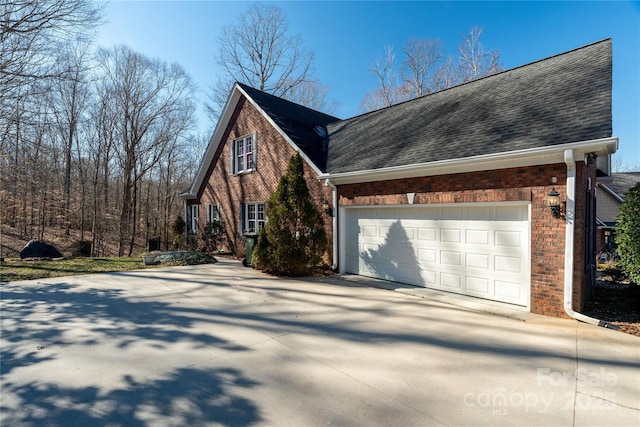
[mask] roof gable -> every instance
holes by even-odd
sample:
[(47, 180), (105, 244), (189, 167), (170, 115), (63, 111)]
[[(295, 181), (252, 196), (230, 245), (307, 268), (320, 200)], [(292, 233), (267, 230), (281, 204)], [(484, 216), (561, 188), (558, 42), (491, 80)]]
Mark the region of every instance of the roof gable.
[(205, 180), (210, 172), (219, 146), (224, 143), (224, 136), (233, 119), (235, 110), (244, 99), (251, 103), (267, 120), (302, 156), (318, 173), (324, 172), (326, 168), (328, 140), (326, 130), (326, 125), (339, 119), (263, 92), (240, 83), (236, 83), (233, 88), (210, 140), (197, 172), (188, 190), (181, 195), (186, 198), (197, 198)]
[(327, 161), (328, 141), (326, 127), (330, 123), (338, 121), (338, 118), (317, 111), (242, 84), (237, 83), (250, 98), (272, 121), (308, 159), (314, 165), (321, 171), (325, 171)]
[(619, 173), (613, 173), (611, 182), (606, 184), (607, 189), (617, 196), (620, 200), (624, 200), (624, 198), (627, 192), (636, 185), (640, 183), (640, 172), (621, 172)]
[(608, 39), (565, 53), (403, 103), (346, 120), (330, 123), (328, 127), (330, 141), (327, 168), (329, 174), (381, 169), (546, 147), (610, 137), (612, 132), (611, 103), (611, 40)]

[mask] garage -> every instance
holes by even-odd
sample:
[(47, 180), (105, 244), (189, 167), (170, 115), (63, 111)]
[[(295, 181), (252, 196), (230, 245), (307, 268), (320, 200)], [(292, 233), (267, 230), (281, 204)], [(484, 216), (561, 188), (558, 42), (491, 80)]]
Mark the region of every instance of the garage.
[(378, 206), (345, 208), (343, 212), (344, 240), (343, 264), (345, 272), (502, 302), (524, 307), (529, 307), (530, 273), (530, 244), (529, 203), (513, 204), (506, 203), (488, 204), (484, 203), (459, 206), (444, 205), (438, 206), (405, 206), (383, 207)]

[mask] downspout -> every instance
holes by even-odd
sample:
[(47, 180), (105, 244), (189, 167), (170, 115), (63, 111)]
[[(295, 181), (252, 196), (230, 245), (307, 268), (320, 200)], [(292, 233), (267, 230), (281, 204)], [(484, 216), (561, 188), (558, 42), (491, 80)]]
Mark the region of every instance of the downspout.
[(325, 179), (325, 185), (330, 187), (332, 190), (332, 229), (333, 263), (331, 269), (335, 271), (338, 267), (338, 224), (337, 220), (338, 212), (338, 208), (337, 204), (338, 202), (337, 189), (335, 185), (331, 183), (329, 179)]
[(612, 325), (604, 321), (587, 316), (573, 310), (572, 298), (573, 294), (573, 272), (574, 250), (575, 214), (576, 173), (576, 165), (572, 148), (564, 151), (564, 160), (567, 167), (566, 192), (567, 192), (566, 209), (565, 249), (564, 280), (564, 311), (571, 317), (577, 320), (594, 325), (612, 328)]

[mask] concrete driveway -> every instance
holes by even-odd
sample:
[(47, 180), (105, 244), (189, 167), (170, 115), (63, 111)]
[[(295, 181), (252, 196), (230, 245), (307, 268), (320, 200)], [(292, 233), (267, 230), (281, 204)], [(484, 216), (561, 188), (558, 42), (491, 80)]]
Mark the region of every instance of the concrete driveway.
[(421, 297), (375, 287), (365, 280), (351, 281), (336, 277), (307, 280), (275, 279), (226, 259), (217, 264), (9, 283), (1, 285), (1, 426), (188, 426), (213, 425), (366, 426), (523, 425), (539, 426), (640, 425), (640, 338), (576, 322), (536, 316), (453, 299), (448, 301), (427, 292)]

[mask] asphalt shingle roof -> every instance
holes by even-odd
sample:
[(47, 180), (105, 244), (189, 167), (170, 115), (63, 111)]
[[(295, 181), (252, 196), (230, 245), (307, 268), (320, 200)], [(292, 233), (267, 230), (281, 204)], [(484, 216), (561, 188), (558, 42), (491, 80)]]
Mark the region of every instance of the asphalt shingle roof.
[(612, 135), (611, 98), (612, 76), (612, 40), (608, 39), (584, 47), (410, 101), (345, 120), (325, 122), (329, 133), (329, 154), (325, 170), (330, 173), (340, 173), (400, 166), (551, 146), (608, 137)]
[(614, 173), (611, 175), (612, 179), (611, 182), (606, 184), (608, 188), (609, 188), (622, 198), (625, 196), (628, 191), (636, 185), (640, 183), (640, 172), (624, 172), (620, 173)]
[(289, 137), (300, 149), (321, 171), (325, 171), (327, 156), (328, 141), (326, 131), (326, 125), (339, 119), (253, 88), (241, 83), (237, 83)]

